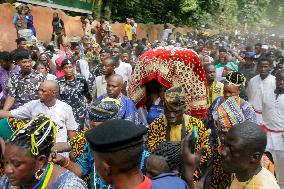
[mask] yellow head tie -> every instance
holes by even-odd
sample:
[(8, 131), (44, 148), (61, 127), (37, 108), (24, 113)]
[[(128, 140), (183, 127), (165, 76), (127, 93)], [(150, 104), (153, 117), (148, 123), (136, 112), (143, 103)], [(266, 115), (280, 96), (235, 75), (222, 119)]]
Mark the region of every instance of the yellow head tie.
[(111, 101), (115, 102), (119, 107), (120, 105), (120, 97), (119, 99), (109, 98), (111, 97), (107, 97), (103, 99), (100, 101), (105, 102), (113, 102)]

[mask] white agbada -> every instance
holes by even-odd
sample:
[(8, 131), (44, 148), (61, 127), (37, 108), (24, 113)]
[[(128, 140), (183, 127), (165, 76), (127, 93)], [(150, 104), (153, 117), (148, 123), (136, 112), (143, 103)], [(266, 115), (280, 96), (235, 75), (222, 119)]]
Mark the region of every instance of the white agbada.
[(270, 74), (263, 80), (261, 79), (260, 75), (258, 75), (254, 77), (249, 81), (246, 93), (248, 97), (248, 101), (252, 106), (254, 109), (256, 113), (257, 122), (259, 123), (263, 123), (262, 112), (262, 97), (265, 91), (271, 90), (274, 91), (276, 87), (276, 83), (275, 76), (274, 76)]
[(51, 107), (47, 107), (44, 103), (40, 102), (40, 100), (33, 100), (16, 109), (10, 111), (13, 116), (14, 117), (20, 119), (32, 119), (38, 115), (39, 114), (43, 114), (50, 118), (51, 120), (57, 124), (57, 131), (56, 142), (67, 142), (67, 131), (72, 130), (72, 131), (77, 130), (78, 126), (78, 125), (75, 120), (72, 110), (71, 106), (57, 99), (55, 105)]
[(93, 86), (93, 95), (94, 93), (96, 94), (96, 98), (106, 93), (107, 93), (106, 86), (107, 88), (107, 82), (105, 76), (106, 75), (100, 75), (102, 76), (97, 76), (94, 81)]
[(262, 110), (263, 120), (264, 126), (270, 130), (270, 131), (267, 132), (267, 143), (266, 150), (270, 152), (272, 154), (275, 165), (275, 169), (277, 177), (277, 179), (281, 189), (283, 189), (284, 187), (284, 135), (283, 137), (284, 131), (284, 94), (279, 95), (276, 100), (276, 95), (273, 90), (268, 90), (270, 91), (265, 92), (262, 99), (263, 104), (262, 105)]
[(116, 68), (115, 69), (115, 73), (122, 76), (125, 83), (126, 82), (127, 82), (127, 86), (129, 85), (131, 78), (132, 72), (132, 68), (130, 64), (120, 61), (120, 63), (118, 67)]

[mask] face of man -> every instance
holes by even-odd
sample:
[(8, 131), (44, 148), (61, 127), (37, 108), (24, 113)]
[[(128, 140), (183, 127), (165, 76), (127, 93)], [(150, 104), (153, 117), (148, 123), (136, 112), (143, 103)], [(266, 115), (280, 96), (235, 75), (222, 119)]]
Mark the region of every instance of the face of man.
[(128, 38), (129, 37), (125, 36), (123, 38), (124, 43), (127, 43), (128, 42)]
[(110, 57), (110, 53), (103, 52), (105, 53), (101, 53), (100, 56), (101, 61), (105, 60), (106, 58)]
[(116, 57), (119, 56), (119, 49), (117, 48), (113, 48), (112, 51), (112, 57)]
[(77, 55), (81, 54), (80, 53), (80, 47), (78, 46), (77, 45), (74, 49), (74, 53)]
[(53, 13), (53, 18), (55, 18), (53, 19), (58, 18), (58, 13)]
[(94, 159), (95, 168), (98, 173), (105, 183), (106, 182), (108, 184), (113, 184), (112, 177), (110, 173), (111, 168), (106, 162), (100, 155), (100, 154), (95, 151), (93, 151), (93, 155)]
[(103, 61), (102, 64), (102, 74), (105, 75), (112, 75), (110, 74), (114, 73), (114, 71), (115, 67), (113, 62), (110, 61), (112, 60), (107, 59)]
[(23, 59), (19, 61), (18, 62), (19, 67), (20, 66), (22, 74), (23, 73), (30, 73), (32, 69), (32, 60), (30, 59)]
[(268, 76), (271, 70), (271, 66), (269, 62), (267, 61), (260, 61), (257, 66), (257, 70), (259, 73), (261, 78), (264, 79)]
[(222, 155), (222, 165), (225, 171), (226, 171), (230, 173), (236, 173), (241, 172), (248, 169), (251, 160), (249, 155), (246, 149), (243, 148), (243, 142), (239, 137), (238, 135), (232, 132), (229, 132), (225, 138), (225, 141), (223, 146)]
[(226, 100), (230, 97), (234, 96), (238, 96), (240, 93), (241, 92), (240, 87), (238, 87), (234, 85), (229, 83), (225, 83), (224, 85), (223, 92), (224, 99)]
[(112, 98), (117, 98), (121, 93), (123, 86), (123, 81), (121, 81), (115, 77), (110, 77), (107, 81), (107, 88), (106, 88), (108, 96)]
[(284, 92), (284, 73), (282, 70), (281, 73), (277, 75), (276, 80), (276, 88), (282, 95)]
[(54, 91), (50, 89), (51, 88), (47, 86), (46, 83), (43, 82), (40, 86), (39, 89), (39, 98), (41, 102), (47, 102), (53, 99), (55, 95), (55, 92)]
[(184, 112), (183, 110), (177, 111), (171, 111), (167, 109), (169, 108), (165, 107), (165, 114), (167, 121), (168, 125), (173, 126), (175, 126), (181, 124), (183, 119), (183, 112)]
[(212, 65), (210, 66), (208, 66), (206, 70), (206, 77), (207, 81), (209, 84), (213, 82), (215, 80), (216, 74), (216, 70), (214, 66)]
[(121, 60), (124, 62), (129, 62), (129, 57), (128, 53), (123, 53), (121, 56)]
[(226, 64), (225, 57), (226, 56), (220, 56), (219, 61), (219, 63), (224, 64)]
[(155, 155), (151, 154), (147, 160), (146, 167), (146, 176), (151, 179), (152, 179), (157, 176), (163, 173), (170, 172), (172, 172), (171, 171), (164, 157)]
[(262, 46), (255, 46), (255, 52), (256, 54), (260, 54), (262, 50), (261, 47)]
[(18, 45), (18, 49), (25, 49), (26, 47), (26, 41), (21, 41)]

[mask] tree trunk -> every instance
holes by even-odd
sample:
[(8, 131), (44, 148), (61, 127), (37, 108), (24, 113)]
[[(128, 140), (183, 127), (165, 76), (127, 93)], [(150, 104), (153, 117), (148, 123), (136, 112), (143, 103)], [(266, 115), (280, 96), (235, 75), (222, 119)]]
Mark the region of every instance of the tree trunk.
[(99, 20), (101, 16), (103, 1), (101, 0), (94, 0), (94, 5), (93, 10), (94, 8), (93, 12), (94, 10), (94, 18), (97, 20)]

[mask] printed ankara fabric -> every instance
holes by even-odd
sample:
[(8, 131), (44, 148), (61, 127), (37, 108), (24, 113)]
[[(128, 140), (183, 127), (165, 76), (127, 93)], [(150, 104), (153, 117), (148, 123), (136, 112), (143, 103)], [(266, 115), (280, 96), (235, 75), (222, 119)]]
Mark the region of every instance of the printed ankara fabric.
[(186, 113), (190, 113), (193, 117), (202, 118), (206, 117), (207, 105), (206, 75), (201, 62), (197, 54), (193, 51), (188, 49), (173, 47), (159, 47), (161, 48), (152, 49), (145, 52), (139, 59), (135, 67), (129, 89), (129, 96), (135, 103), (137, 108), (143, 106), (147, 100), (146, 97), (146, 83), (156, 78), (158, 82), (167, 89), (173, 86), (181, 85), (184, 89), (186, 94)]
[[(165, 116), (161, 116), (161, 117), (152, 122), (149, 127), (147, 131), (147, 140), (146, 144), (147, 150), (151, 153), (162, 143), (167, 142), (167, 131), (168, 133), (166, 117)], [(185, 135), (187, 135), (194, 132), (194, 127), (196, 128), (197, 134), (197, 139), (195, 144), (193, 148), (194, 148), (194, 153), (196, 153), (206, 145), (209, 146), (209, 141), (208, 136), (206, 132), (206, 129), (202, 122), (198, 119), (188, 115), (184, 115), (185, 123)], [(203, 151), (203, 152), (200, 158), (200, 164), (199, 168), (195, 171), (193, 175), (194, 177), (194, 181), (196, 181), (200, 179), (202, 175), (205, 171), (207, 167), (208, 161), (211, 157), (212, 156), (211, 152), (211, 148), (210, 147)]]

